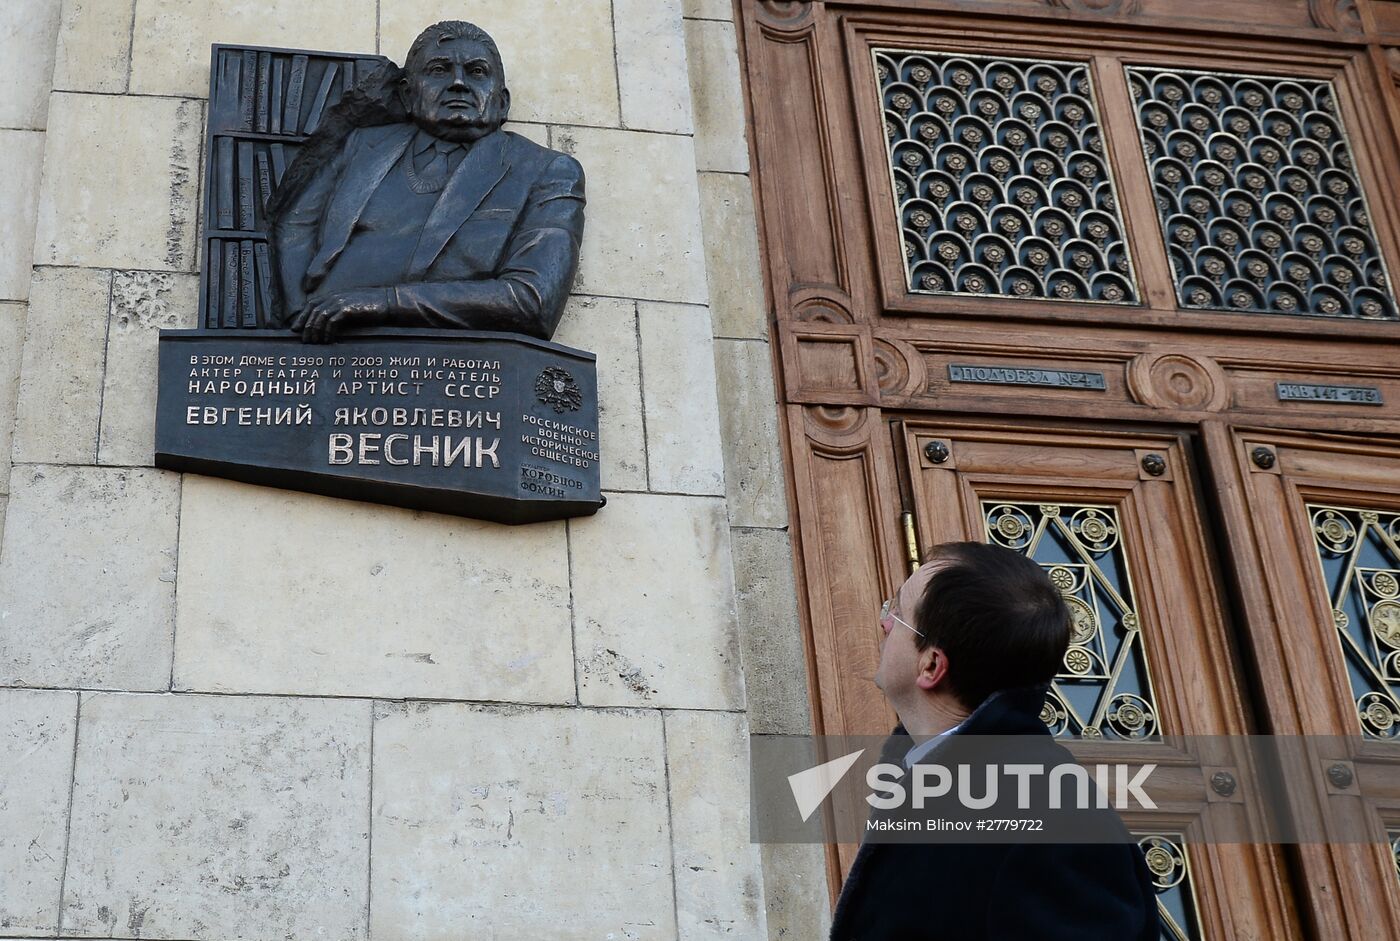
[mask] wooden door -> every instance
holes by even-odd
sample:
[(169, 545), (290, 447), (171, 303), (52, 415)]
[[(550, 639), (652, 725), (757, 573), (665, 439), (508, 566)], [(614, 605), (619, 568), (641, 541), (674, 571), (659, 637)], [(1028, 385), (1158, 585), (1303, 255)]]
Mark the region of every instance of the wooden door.
[(1330, 753), (1313, 756), (1310, 767), (1293, 768), (1293, 779), (1307, 784), (1323, 805), (1365, 786), (1370, 800), (1340, 807), (1364, 818), (1350, 823), (1373, 829), (1376, 842), (1302, 846), (1299, 853), (1306, 876), (1335, 886), (1336, 897), (1318, 905), (1319, 918), (1336, 937), (1400, 937), (1398, 864), (1394, 846), (1400, 838), (1400, 799), (1392, 785), (1400, 768), (1400, 629), (1400, 443), (1394, 440), (1217, 427), (1207, 430), (1219, 455), (1216, 485), (1230, 497), (1223, 502), (1233, 550), (1244, 560), (1239, 589), (1243, 606), (1250, 612), (1252, 643), (1260, 664), (1261, 690), (1278, 735), (1323, 736)]
[(1248, 727), (1237, 658), (1223, 612), (1214, 557), (1198, 507), (1192, 442), (1180, 435), (1076, 432), (1024, 424), (911, 420), (900, 424), (919, 545), (964, 540), (987, 541), (1021, 552), (1041, 564), (1065, 596), (1073, 616), (1072, 642), (1043, 714), (1046, 724), (1083, 759), (1156, 764), (1171, 790), (1156, 810), (1125, 815), (1125, 822), (1144, 842), (1154, 874), (1165, 889), (1159, 897), (1167, 937), (1276, 938), (1295, 935), (1281, 854), (1263, 846), (1209, 844), (1210, 833), (1251, 812), (1216, 775), (1236, 783), (1252, 781), (1255, 769), (1222, 752), (1213, 736), (1244, 735)]
[[(1324, 590), (1341, 557), (1319, 557), (1319, 533), (1396, 514), (1391, 453), (1400, 448), (1400, 316), (1394, 286), (1400, 252), (1400, 1), (1357, 0), (739, 0), (738, 28), (750, 107), (754, 180), (792, 500), (794, 546), (817, 733), (881, 734), (893, 719), (872, 683), (880, 642), (873, 615), (923, 546), (945, 539), (1011, 539), (1001, 530), (1050, 533), (1057, 578), (1138, 621), (1118, 638), (1140, 672), (1126, 698), (1093, 699), (1094, 677), (1113, 675), (1116, 651), (1078, 644), (1051, 722), (1068, 724), (1086, 748), (1145, 756), (1131, 736), (1101, 734), (1149, 715), (1168, 733), (1360, 734), (1360, 721), (1400, 723), (1400, 698), (1362, 697), (1348, 683), (1371, 673), (1349, 661)], [(1198, 925), (1178, 924), (1181, 938), (1400, 938), (1400, 880), (1382, 844), (1264, 848), (1189, 847)], [(1183, 788), (1169, 813), (1130, 822), (1143, 833), (1177, 833), (1196, 817), (1236, 812), (1209, 786), (1221, 757), (1189, 750), (1170, 756)], [(1374, 746), (1348, 748), (1305, 774), (1293, 812), (1320, 813), (1337, 797), (1330, 764), (1373, 777), (1388, 759)], [(1069, 536), (1088, 521), (1092, 532), (1116, 532), (1115, 571), (1132, 585), (1109, 588)], [(1400, 826), (1400, 793), (1376, 815), (1373, 827)], [(1389, 626), (1389, 595), (1361, 589)], [(1360, 568), (1367, 587), (1384, 566), (1381, 554)], [(829, 854), (833, 893), (844, 871), (840, 850)], [(1267, 469), (1252, 456), (1262, 446), (1275, 455)], [(1173, 849), (1153, 844), (1169, 873)]]

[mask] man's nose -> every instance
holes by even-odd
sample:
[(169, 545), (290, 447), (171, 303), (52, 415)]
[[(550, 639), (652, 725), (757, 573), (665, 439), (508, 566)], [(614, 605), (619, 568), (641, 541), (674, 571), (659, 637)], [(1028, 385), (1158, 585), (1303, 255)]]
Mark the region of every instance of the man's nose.
[(452, 81), (450, 87), (455, 88), (467, 88), (465, 66), (459, 66), (454, 67)]

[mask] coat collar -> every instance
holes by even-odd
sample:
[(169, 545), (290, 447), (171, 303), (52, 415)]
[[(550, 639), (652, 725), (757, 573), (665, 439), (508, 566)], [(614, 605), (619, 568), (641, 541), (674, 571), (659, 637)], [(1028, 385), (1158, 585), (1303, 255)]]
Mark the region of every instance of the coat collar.
[[(497, 130), (473, 144), (440, 193), (421, 234), (407, 273), (408, 280), (421, 280), (450, 239), (509, 170), (506, 132)], [(364, 172), (364, 185), (338, 187), (327, 208), (320, 251), (308, 267), (307, 281), (314, 282), (325, 276), (347, 243), (355, 226), (372, 196), (389, 172), (415, 139), (418, 130), (413, 124), (400, 124), (370, 138), (360, 157), (352, 156), (357, 172)]]
[(355, 186), (337, 186), (327, 207), (319, 251), (308, 267), (306, 278), (308, 290), (328, 272), (345, 247), (356, 224), (373, 194), (407, 147), (414, 134), (414, 125), (394, 125), (381, 136), (370, 136), (362, 158), (356, 160), (353, 151), (351, 157), (357, 171), (365, 173), (364, 184)]
[(1049, 688), (1048, 684), (1006, 689), (995, 692), (979, 705), (959, 727), (958, 734), (975, 735), (1050, 735), (1049, 731), (1040, 716)]

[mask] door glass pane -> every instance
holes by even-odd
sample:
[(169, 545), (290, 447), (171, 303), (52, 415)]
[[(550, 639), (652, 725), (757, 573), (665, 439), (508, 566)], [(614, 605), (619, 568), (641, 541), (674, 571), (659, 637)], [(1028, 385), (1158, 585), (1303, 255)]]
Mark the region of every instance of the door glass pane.
[(982, 510), (987, 540), (1023, 553), (1041, 565), (1064, 596), (1072, 615), (1071, 643), (1041, 715), (1056, 736), (1140, 740), (1158, 734), (1158, 716), (1140, 636), (1142, 627), (1121, 538), (1117, 509), (1111, 506), (1059, 504), (1019, 504), (983, 501)]
[(1138, 123), (1181, 306), (1189, 308), (1395, 320), (1396, 308), (1330, 82), (1164, 69), (1128, 68), (1129, 83), (1138, 109)]
[(1316, 551), (1331, 603), (1333, 620), (1348, 672), (1351, 689), (1363, 735), (1379, 738), (1400, 737), (1400, 546), (1400, 514), (1311, 504), (1307, 507), (1312, 524)]
[(1198, 911), (1192, 883), (1189, 860), (1183, 837), (1179, 834), (1136, 834), (1157, 892), (1162, 941), (1197, 941), (1200, 937)]
[(884, 111), (893, 186), (904, 245), (909, 289), (917, 293), (1010, 296), (1014, 298), (1136, 304), (1138, 294), (1101, 136), (1091, 79), (1085, 63), (982, 58), (923, 51), (876, 49), (874, 55)]

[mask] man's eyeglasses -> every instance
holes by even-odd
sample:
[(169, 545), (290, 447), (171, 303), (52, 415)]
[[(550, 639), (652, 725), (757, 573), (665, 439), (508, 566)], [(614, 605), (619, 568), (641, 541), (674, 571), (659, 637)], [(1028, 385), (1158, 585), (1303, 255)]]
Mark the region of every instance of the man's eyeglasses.
[(883, 624), (887, 619), (899, 623), (921, 637), (925, 636), (923, 633), (893, 613), (894, 599), (884, 601), (880, 613), (880, 622)]

